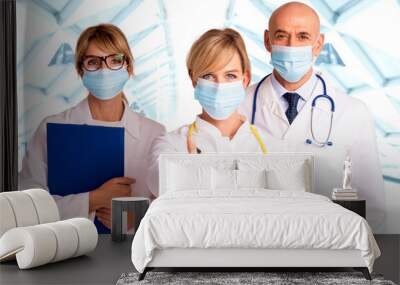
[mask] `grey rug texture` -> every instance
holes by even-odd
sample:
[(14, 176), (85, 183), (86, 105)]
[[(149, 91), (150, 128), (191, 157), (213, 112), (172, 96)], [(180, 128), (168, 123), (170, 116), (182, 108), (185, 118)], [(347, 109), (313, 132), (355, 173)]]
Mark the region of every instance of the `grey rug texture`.
[(159, 285), (168, 284), (174, 285), (195, 284), (221, 284), (225, 285), (240, 284), (269, 284), (273, 285), (280, 284), (285, 285), (310, 284), (343, 285), (352, 284), (395, 285), (393, 281), (386, 280), (380, 275), (372, 274), (372, 281), (366, 280), (361, 272), (159, 272), (151, 271), (146, 274), (145, 280), (138, 281), (139, 273), (130, 273), (122, 274), (116, 284), (118, 285), (149, 284), (155, 284)]

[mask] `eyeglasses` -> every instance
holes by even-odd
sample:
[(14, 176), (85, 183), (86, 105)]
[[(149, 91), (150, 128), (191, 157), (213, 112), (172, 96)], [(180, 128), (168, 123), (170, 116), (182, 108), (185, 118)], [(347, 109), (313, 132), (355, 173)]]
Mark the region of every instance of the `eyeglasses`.
[(125, 62), (125, 56), (122, 54), (111, 54), (113, 55), (103, 56), (104, 57), (96, 56), (85, 56), (82, 63), (82, 66), (85, 70), (90, 72), (99, 70), (102, 66), (103, 60), (108, 68), (112, 70), (118, 70), (122, 68)]

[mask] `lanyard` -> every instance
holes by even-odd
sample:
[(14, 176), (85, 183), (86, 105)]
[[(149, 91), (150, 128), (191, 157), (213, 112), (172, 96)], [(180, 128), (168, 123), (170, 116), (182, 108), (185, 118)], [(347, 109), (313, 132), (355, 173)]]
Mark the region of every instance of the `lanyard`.
[[(193, 140), (192, 135), (193, 137), (193, 132), (196, 131), (197, 133), (197, 127), (195, 122), (194, 122), (190, 125), (187, 137), (187, 149), (189, 153), (193, 154), (200, 153), (200, 151), (196, 146), (195, 142)], [(250, 125), (250, 129), (252, 133), (256, 139), (264, 155), (268, 154), (267, 153), (267, 149), (257, 129), (254, 125)]]

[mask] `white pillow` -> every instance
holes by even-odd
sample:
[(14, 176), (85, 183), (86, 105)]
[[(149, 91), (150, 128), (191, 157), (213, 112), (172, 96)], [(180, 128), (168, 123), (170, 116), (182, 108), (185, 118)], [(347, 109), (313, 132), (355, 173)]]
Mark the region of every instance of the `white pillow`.
[(299, 191), (310, 192), (309, 185), (307, 179), (307, 175), (306, 166), (304, 162), (299, 163), (293, 163), (285, 165), (287, 167), (279, 167), (274, 169), (270, 169), (267, 173), (268, 189), (278, 190)]
[(166, 187), (168, 191), (181, 191), (197, 189), (205, 189), (210, 190), (212, 185), (212, 168), (209, 166), (198, 166), (190, 164), (189, 165), (185, 164), (169, 163), (168, 168), (167, 174), (168, 174)]
[(267, 177), (267, 171), (264, 169), (260, 170), (238, 170), (236, 171), (237, 175), (237, 187), (238, 189), (245, 188), (268, 188)]
[(244, 188), (267, 188), (267, 178), (265, 169), (261, 170), (241, 170), (223, 169), (219, 169), (213, 168), (213, 182), (214, 190), (220, 191), (225, 190), (232, 191)]
[(309, 163), (303, 160), (285, 158), (283, 159), (259, 160), (254, 161), (248, 160), (242, 160), (238, 161), (238, 166), (240, 170), (249, 170), (253, 171), (265, 169), (266, 173), (267, 188), (274, 190), (303, 191), (311, 192), (310, 170)]
[(228, 169), (219, 169), (213, 168), (213, 189), (216, 190), (228, 190), (233, 191), (231, 190), (236, 190), (236, 170)]

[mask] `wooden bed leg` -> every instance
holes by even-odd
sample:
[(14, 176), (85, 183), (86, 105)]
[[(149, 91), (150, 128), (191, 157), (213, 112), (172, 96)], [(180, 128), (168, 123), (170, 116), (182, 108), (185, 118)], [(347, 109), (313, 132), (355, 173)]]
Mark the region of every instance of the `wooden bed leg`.
[(356, 269), (354, 270), (360, 271), (362, 272), (366, 280), (372, 280), (371, 276), (367, 267), (358, 267), (353, 269)]
[(148, 270), (146, 267), (143, 272), (139, 274), (138, 281), (142, 281), (145, 277), (146, 274)]
[(362, 272), (364, 276), (366, 279), (367, 280), (372, 280), (371, 276), (367, 267), (364, 267), (362, 270)]

